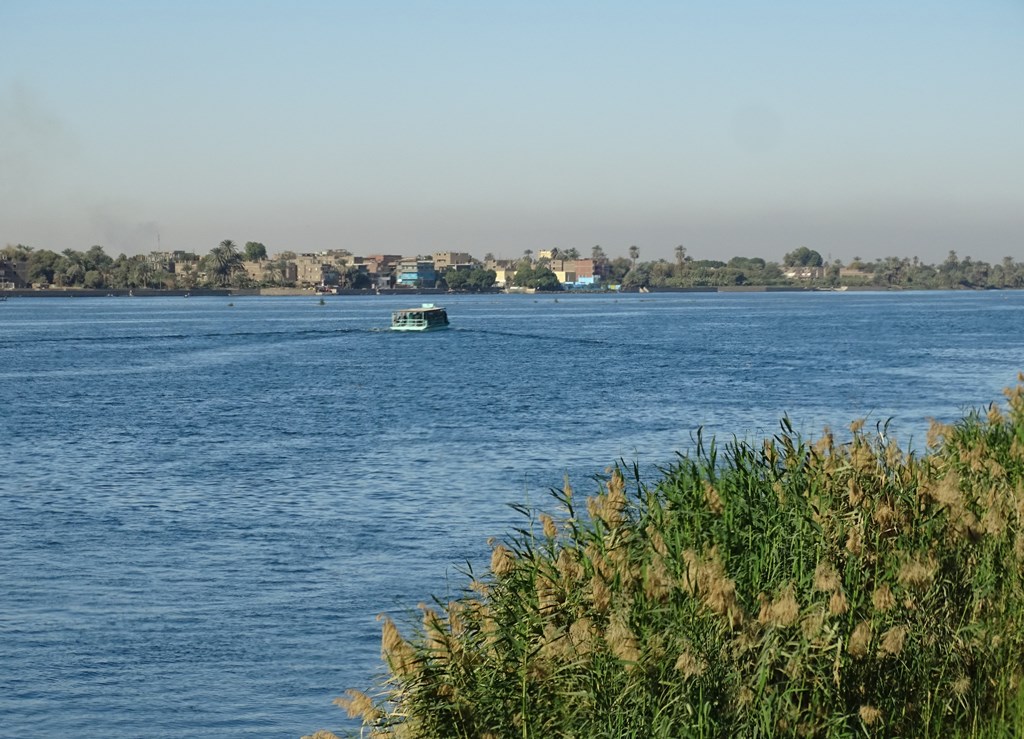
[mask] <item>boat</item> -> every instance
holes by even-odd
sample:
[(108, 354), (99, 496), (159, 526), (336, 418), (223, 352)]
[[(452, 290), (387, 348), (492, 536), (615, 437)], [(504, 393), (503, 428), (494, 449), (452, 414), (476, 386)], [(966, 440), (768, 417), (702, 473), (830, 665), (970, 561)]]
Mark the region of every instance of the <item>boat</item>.
[(436, 306), (431, 303), (423, 303), (420, 307), (397, 310), (392, 313), (391, 331), (420, 332), (440, 330), (449, 328), (449, 321), (445, 308)]

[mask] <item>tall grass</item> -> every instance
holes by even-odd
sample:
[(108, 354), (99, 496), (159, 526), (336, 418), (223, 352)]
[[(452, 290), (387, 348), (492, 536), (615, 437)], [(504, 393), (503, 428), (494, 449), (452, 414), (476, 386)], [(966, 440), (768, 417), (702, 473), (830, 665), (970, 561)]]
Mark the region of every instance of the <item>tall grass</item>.
[(401, 635), (390, 618), (383, 621), (383, 653), (390, 677), (369, 695), (355, 690), (338, 700), (371, 736), (511, 739), (515, 737), (1024, 736), (1024, 388), (1007, 390), (1007, 404), (968, 414), (953, 426), (934, 424), (922, 455), (907, 454), (885, 436), (883, 426), (870, 433), (854, 422), (849, 443), (838, 444), (827, 430), (816, 442), (803, 441), (784, 420), (779, 435), (762, 443), (704, 441), (647, 485), (635, 469), (615, 468), (594, 495), (581, 500), (568, 484), (554, 494), (558, 515), (525, 510), (526, 524), (493, 548), (489, 573), (470, 579), (461, 598), (422, 606)]

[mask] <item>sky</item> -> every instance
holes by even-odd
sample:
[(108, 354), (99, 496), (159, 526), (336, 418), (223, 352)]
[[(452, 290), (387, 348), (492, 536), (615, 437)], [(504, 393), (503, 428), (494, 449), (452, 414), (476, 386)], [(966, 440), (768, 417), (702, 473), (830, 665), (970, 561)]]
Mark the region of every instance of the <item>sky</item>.
[(204, 254), (223, 240), (264, 242), (270, 252), (346, 249), (354, 253), (424, 254), (450, 250), (510, 258), (554, 247), (623, 256), (636, 244), (642, 261), (673, 258), (678, 244), (697, 260), (756, 255), (774, 261), (801, 245), (842, 261), (900, 255), (941, 262), (950, 251), (984, 261), (1024, 260), (1024, 0), (690, 1), (520, 0), (516, 2), (457, 1), (181, 0), (0, 0), (0, 242), (58, 251), (102, 245), (110, 255), (181, 249)]

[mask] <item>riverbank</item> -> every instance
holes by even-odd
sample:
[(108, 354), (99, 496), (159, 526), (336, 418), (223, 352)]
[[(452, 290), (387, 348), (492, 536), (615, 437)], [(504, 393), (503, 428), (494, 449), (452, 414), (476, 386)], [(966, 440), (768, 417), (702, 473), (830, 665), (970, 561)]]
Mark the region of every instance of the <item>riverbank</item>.
[(555, 296), (566, 295), (585, 295), (653, 293), (786, 293), (819, 292), (907, 292), (899, 287), (858, 286), (827, 288), (804, 286), (761, 286), (664, 287), (618, 290), (586, 290), (541, 292), (494, 289), (477, 293), (462, 292), (425, 288), (397, 288), (373, 290), (340, 289), (336, 291), (321, 293), (312, 288), (269, 287), (244, 289), (234, 288), (195, 288), (190, 290), (178, 289), (171, 290), (142, 288), (126, 289), (104, 289), (64, 288), (0, 290), (0, 298), (85, 298), (108, 297), (227, 297), (256, 296), (260, 297), (313, 296), (332, 297), (385, 295), (390, 296), (498, 294), (522, 294)]

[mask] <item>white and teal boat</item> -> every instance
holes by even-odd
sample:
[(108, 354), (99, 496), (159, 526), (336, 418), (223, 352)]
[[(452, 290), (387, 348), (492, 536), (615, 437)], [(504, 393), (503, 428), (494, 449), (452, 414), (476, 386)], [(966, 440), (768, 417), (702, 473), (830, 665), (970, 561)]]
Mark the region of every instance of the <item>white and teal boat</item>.
[(435, 331), (449, 328), (449, 323), (446, 311), (443, 307), (438, 307), (431, 303), (424, 303), (418, 308), (403, 309), (392, 312), (391, 330), (396, 331), (416, 332)]

